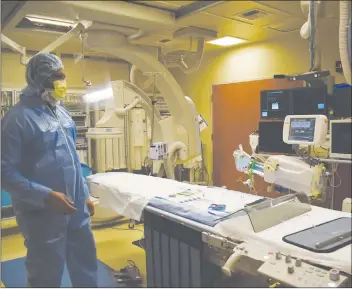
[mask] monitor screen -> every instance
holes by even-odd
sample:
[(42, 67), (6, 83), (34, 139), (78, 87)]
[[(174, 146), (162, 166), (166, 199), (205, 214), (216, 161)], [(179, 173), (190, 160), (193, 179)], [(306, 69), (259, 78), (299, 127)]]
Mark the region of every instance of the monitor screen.
[(290, 102), (289, 91), (285, 90), (277, 90), (275, 91), (261, 91), (261, 119), (284, 119), (286, 115), (290, 115)]
[(339, 88), (335, 89), (334, 94), (332, 98), (332, 103), (334, 115), (336, 117), (345, 117), (347, 118), (352, 116), (352, 107), (351, 102), (352, 104), (351, 97), (351, 87), (346, 87), (342, 88)]
[(352, 154), (351, 134), (352, 128), (352, 122), (336, 123), (332, 122), (331, 125), (331, 153), (340, 154)]
[(291, 89), (291, 93), (293, 105), (293, 113), (291, 114), (298, 115), (318, 115), (316, 114), (326, 115), (328, 110), (327, 97), (327, 91), (326, 87), (306, 87), (302, 88)]
[(259, 122), (259, 140), (258, 151), (265, 153), (279, 153), (294, 154), (294, 151), (292, 145), (289, 145), (283, 142), (283, 131), (284, 121), (275, 121), (273, 122)]
[(311, 142), (314, 140), (315, 126), (315, 121), (317, 121), (313, 118), (292, 118), (290, 121), (289, 138), (288, 136), (289, 141)]

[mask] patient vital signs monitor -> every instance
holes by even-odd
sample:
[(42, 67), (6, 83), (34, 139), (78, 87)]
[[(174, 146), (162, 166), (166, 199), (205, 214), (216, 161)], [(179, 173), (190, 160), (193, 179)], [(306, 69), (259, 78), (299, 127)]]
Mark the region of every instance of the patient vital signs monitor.
[(309, 145), (322, 145), (325, 143), (328, 129), (328, 120), (326, 116), (322, 115), (291, 115), (286, 117), (284, 123), (283, 137), (283, 141), (288, 144)]
[(337, 158), (350, 159), (352, 158), (352, 149), (351, 142), (352, 124), (351, 119), (346, 119), (344, 120), (334, 120), (330, 121), (330, 147), (329, 156), (333, 158)]

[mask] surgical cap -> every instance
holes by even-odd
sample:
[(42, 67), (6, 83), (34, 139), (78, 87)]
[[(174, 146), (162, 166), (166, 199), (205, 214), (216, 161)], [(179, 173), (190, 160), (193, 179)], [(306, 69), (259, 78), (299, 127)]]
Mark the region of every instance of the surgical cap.
[(40, 89), (42, 88), (42, 84), (55, 72), (63, 68), (63, 64), (60, 58), (50, 53), (40, 53), (40, 54), (33, 56), (30, 60), (27, 65), (26, 72), (26, 79), (28, 86), (33, 88)]

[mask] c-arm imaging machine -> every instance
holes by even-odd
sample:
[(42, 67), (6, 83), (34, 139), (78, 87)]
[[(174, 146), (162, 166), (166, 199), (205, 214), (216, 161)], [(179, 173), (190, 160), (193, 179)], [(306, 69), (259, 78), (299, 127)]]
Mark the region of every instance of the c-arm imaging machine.
[[(160, 91), (166, 102), (172, 116), (165, 119), (161, 119), (159, 113), (152, 109), (153, 104), (148, 96), (134, 85), (123, 81), (112, 82), (112, 88), (114, 97), (107, 103), (104, 116), (97, 124), (96, 129), (92, 129), (88, 135), (92, 138), (94, 134), (101, 135), (102, 128), (115, 128), (115, 131), (111, 131), (111, 135), (115, 133), (121, 133), (123, 124), (123, 118), (127, 111), (138, 104), (140, 104), (144, 110), (147, 118), (150, 120), (154, 119), (154, 123), (150, 124), (153, 131), (153, 137), (152, 142), (166, 142), (168, 146), (168, 152), (167, 156), (163, 161), (165, 171), (168, 178), (174, 179), (174, 166), (176, 161), (183, 162), (199, 157), (201, 153), (200, 133), (197, 113), (194, 104), (190, 98), (185, 96), (177, 82), (165, 66), (158, 61), (157, 57), (134, 45), (130, 44), (124, 35), (115, 32), (107, 31), (97, 31), (91, 30), (88, 34), (85, 44), (91, 49), (109, 54), (129, 62), (137, 67), (144, 72), (149, 72), (158, 73), (158, 77), (156, 77), (156, 86)], [(153, 167), (153, 170), (158, 172), (160, 167), (160, 162)], [(120, 155), (123, 157), (124, 152)]]

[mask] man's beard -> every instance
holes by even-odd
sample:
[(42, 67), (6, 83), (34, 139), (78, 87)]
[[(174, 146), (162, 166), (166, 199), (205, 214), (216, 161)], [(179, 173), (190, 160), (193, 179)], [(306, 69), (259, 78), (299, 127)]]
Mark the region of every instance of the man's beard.
[(55, 106), (59, 104), (59, 100), (58, 102), (57, 100), (53, 98), (51, 90), (47, 90), (47, 88), (42, 94), (41, 96), (42, 100), (48, 103), (53, 106)]

